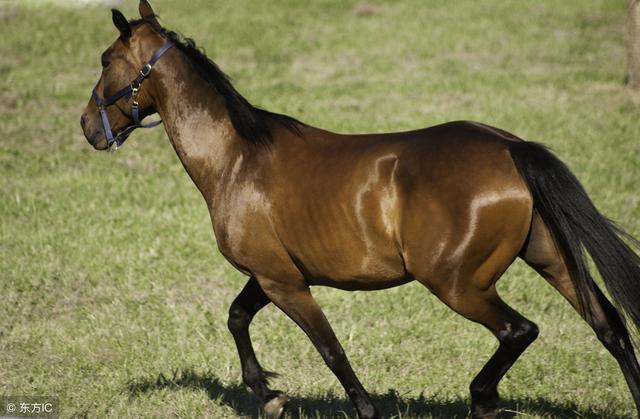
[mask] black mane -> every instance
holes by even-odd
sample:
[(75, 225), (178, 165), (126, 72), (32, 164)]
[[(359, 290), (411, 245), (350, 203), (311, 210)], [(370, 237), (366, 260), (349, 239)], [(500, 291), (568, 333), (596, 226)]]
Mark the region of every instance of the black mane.
[[(217, 90), (219, 94), (223, 96), (229, 116), (234, 127), (240, 136), (252, 143), (263, 145), (269, 145), (273, 138), (272, 127), (274, 122), (282, 125), (295, 134), (300, 136), (299, 125), (303, 124), (292, 117), (271, 112), (254, 106), (237, 91), (232, 85), (229, 77), (211, 60), (205, 54), (203, 50), (197, 47), (193, 39), (182, 36), (175, 32), (162, 28), (160, 33), (175, 44), (175, 46), (187, 56), (200, 77)], [(130, 20), (132, 26), (142, 23), (152, 23), (147, 19)]]

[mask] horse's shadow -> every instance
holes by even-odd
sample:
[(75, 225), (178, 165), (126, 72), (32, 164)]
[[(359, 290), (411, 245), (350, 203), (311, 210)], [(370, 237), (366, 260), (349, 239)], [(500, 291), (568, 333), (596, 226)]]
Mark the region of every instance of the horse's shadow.
[[(210, 399), (231, 407), (241, 416), (255, 419), (259, 418), (257, 401), (251, 392), (242, 384), (224, 384), (216, 376), (209, 372), (200, 374), (188, 369), (183, 371), (175, 371), (169, 378), (162, 373), (155, 377), (143, 377), (132, 380), (127, 384), (126, 390), (131, 397), (136, 397), (141, 394), (164, 389), (188, 389), (205, 390)], [(416, 417), (421, 418), (470, 418), (468, 400), (462, 399), (443, 401), (429, 400), (421, 396), (417, 398), (405, 398), (392, 389), (383, 394), (371, 394), (372, 400), (384, 418)], [(525, 399), (502, 399), (503, 409), (499, 415), (500, 418), (513, 418), (525, 408), (527, 416), (533, 414), (545, 417), (562, 418), (595, 418), (602, 417), (602, 412), (585, 411), (572, 403), (558, 404), (542, 399)], [(309, 397), (293, 396), (287, 407), (287, 418), (298, 419), (317, 416), (317, 412), (322, 412), (322, 417), (357, 417), (356, 412), (348, 399), (329, 393), (323, 396)]]

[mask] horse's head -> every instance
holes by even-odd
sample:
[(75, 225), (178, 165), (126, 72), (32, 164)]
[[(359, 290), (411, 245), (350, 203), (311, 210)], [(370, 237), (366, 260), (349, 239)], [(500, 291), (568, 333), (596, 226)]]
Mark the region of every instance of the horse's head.
[(119, 38), (101, 55), (102, 73), (81, 118), (81, 126), (88, 141), (94, 148), (101, 150), (107, 149), (114, 145), (119, 146), (134, 129), (146, 126), (140, 123), (142, 118), (156, 112), (153, 93), (152, 67), (162, 54), (173, 45), (162, 36), (162, 30), (149, 3), (145, 0), (141, 0), (139, 6), (141, 19), (130, 23), (119, 10), (112, 10), (113, 23), (120, 33)]

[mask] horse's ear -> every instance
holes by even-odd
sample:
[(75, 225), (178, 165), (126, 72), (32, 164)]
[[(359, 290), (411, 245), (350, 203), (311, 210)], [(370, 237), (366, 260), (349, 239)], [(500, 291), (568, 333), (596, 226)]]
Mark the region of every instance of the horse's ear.
[(141, 18), (145, 19), (151, 23), (154, 29), (158, 30), (162, 29), (156, 18), (156, 16), (151, 6), (147, 0), (140, 0), (139, 5), (139, 11)]
[(122, 37), (126, 39), (131, 36), (131, 27), (125, 16), (117, 9), (112, 9), (112, 19), (115, 26), (120, 32)]

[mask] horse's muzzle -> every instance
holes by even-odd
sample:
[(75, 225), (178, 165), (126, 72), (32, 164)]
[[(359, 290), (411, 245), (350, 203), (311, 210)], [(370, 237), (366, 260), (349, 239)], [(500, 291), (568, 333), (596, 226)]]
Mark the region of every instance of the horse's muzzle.
[(87, 140), (91, 146), (98, 150), (103, 150), (108, 148), (106, 139), (103, 132), (101, 130), (97, 129), (89, 122), (86, 114), (82, 114), (80, 122), (80, 125)]

